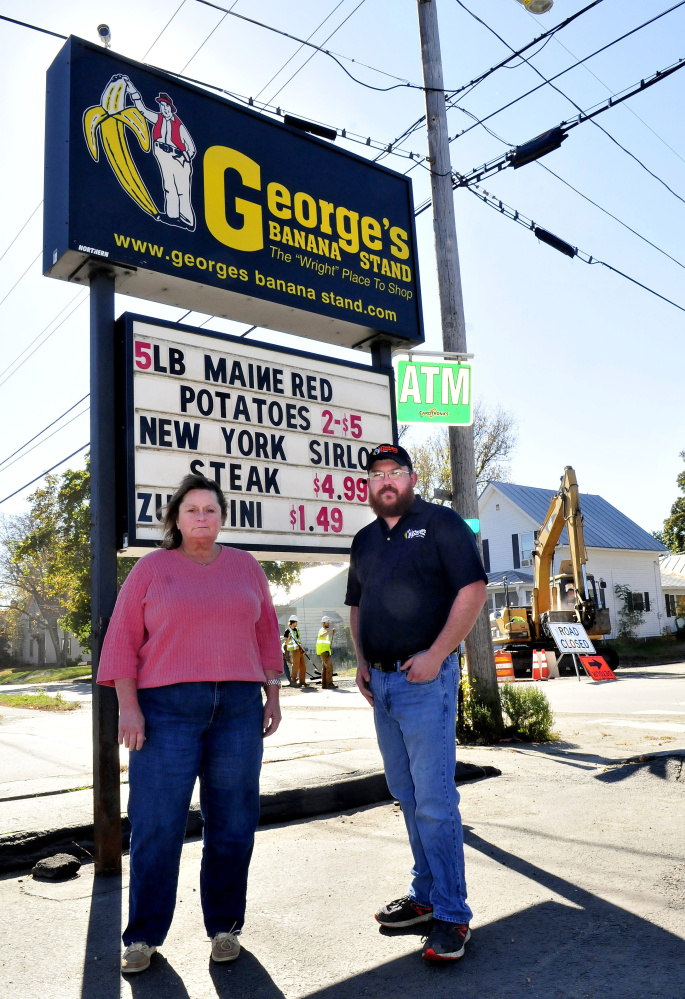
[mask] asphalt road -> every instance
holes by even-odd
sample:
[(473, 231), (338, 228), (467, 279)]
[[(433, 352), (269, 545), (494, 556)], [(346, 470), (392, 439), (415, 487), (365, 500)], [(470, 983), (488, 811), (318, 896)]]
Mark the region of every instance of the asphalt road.
[(473, 935), (463, 962), (436, 967), (420, 961), (420, 930), (388, 934), (371, 917), (376, 906), (405, 892), (411, 862), (401, 815), (391, 804), (258, 831), (251, 870), (242, 955), (234, 965), (212, 966), (198, 902), (199, 842), (184, 846), (176, 914), (168, 939), (147, 973), (124, 980), (119, 974), (120, 932), (126, 917), (126, 879), (94, 879), (87, 865), (78, 879), (55, 886), (36, 882), (26, 875), (0, 878), (0, 980), (11, 999), (365, 999), (415, 999), (681, 999), (685, 944), (685, 860), (682, 831), (685, 814), (680, 767), (650, 764), (609, 769), (593, 760), (547, 756), (500, 747), (491, 751), (503, 776), (461, 788), (470, 904), (474, 910)]
[[(578, 747), (614, 758), (622, 758), (651, 749), (685, 748), (685, 663), (618, 671), (616, 682), (599, 683), (567, 677), (540, 684), (555, 712), (555, 727), (561, 737), (557, 748), (572, 751)], [(84, 707), (72, 712), (44, 712), (0, 707), (0, 751), (3, 763), (0, 779), (0, 799), (18, 794), (84, 786), (92, 780), (90, 698), (91, 684), (65, 681), (40, 686), (49, 693), (61, 692), (65, 698), (78, 700)], [(282, 689), (283, 720), (279, 731), (265, 743), (265, 762), (330, 751), (331, 747), (344, 748), (372, 747), (375, 740), (372, 713), (355, 687), (345, 686), (333, 691)], [(127, 753), (122, 750), (122, 763), (125, 767)], [(3, 687), (1, 691), (11, 693), (13, 688)]]

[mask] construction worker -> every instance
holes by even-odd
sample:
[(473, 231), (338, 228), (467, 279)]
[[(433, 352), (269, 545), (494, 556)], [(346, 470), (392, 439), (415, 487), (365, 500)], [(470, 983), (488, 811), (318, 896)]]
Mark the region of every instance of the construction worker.
[(291, 665), (290, 686), (300, 685), (304, 687), (308, 686), (306, 676), (304, 650), (302, 646), (298, 624), (298, 617), (294, 614), (290, 616), (288, 626), (285, 630), (283, 638), (284, 644), (284, 649), (289, 657)]
[(316, 654), (320, 657), (322, 666), (322, 689), (332, 689), (336, 686), (333, 683), (333, 671), (331, 659), (331, 645), (336, 629), (330, 627), (330, 619), (328, 615), (323, 615), (321, 623), (322, 626), (318, 633), (316, 647)]

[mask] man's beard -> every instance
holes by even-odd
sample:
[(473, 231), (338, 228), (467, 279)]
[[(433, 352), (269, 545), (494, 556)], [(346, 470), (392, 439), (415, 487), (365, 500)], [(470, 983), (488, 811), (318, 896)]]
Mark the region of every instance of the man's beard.
[(382, 492), (390, 491), (395, 492), (394, 488), (386, 486), (375, 498), (371, 493), (369, 499), (370, 506), (375, 514), (380, 517), (387, 518), (401, 517), (411, 508), (415, 500), (415, 495), (412, 489), (406, 493), (402, 494), (395, 493), (395, 500), (391, 504), (380, 502)]

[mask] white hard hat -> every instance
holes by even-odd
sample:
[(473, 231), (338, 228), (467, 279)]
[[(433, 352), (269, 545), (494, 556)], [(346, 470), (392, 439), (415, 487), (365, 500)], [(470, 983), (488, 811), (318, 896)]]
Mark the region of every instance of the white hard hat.
[(323, 615), (322, 620), (321, 618), (321, 623), (329, 622), (330, 624), (330, 616), (328, 615)]
[(295, 614), (291, 614), (288, 619), (289, 623), (293, 621), (298, 622), (298, 616)]

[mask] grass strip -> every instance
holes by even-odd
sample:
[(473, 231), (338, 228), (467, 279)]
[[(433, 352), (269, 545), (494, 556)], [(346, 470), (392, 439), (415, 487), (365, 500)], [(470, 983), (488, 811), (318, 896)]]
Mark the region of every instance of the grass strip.
[(68, 711), (77, 709), (81, 706), (79, 701), (65, 700), (60, 693), (55, 696), (46, 694), (40, 690), (27, 694), (0, 694), (0, 706), (52, 711)]

